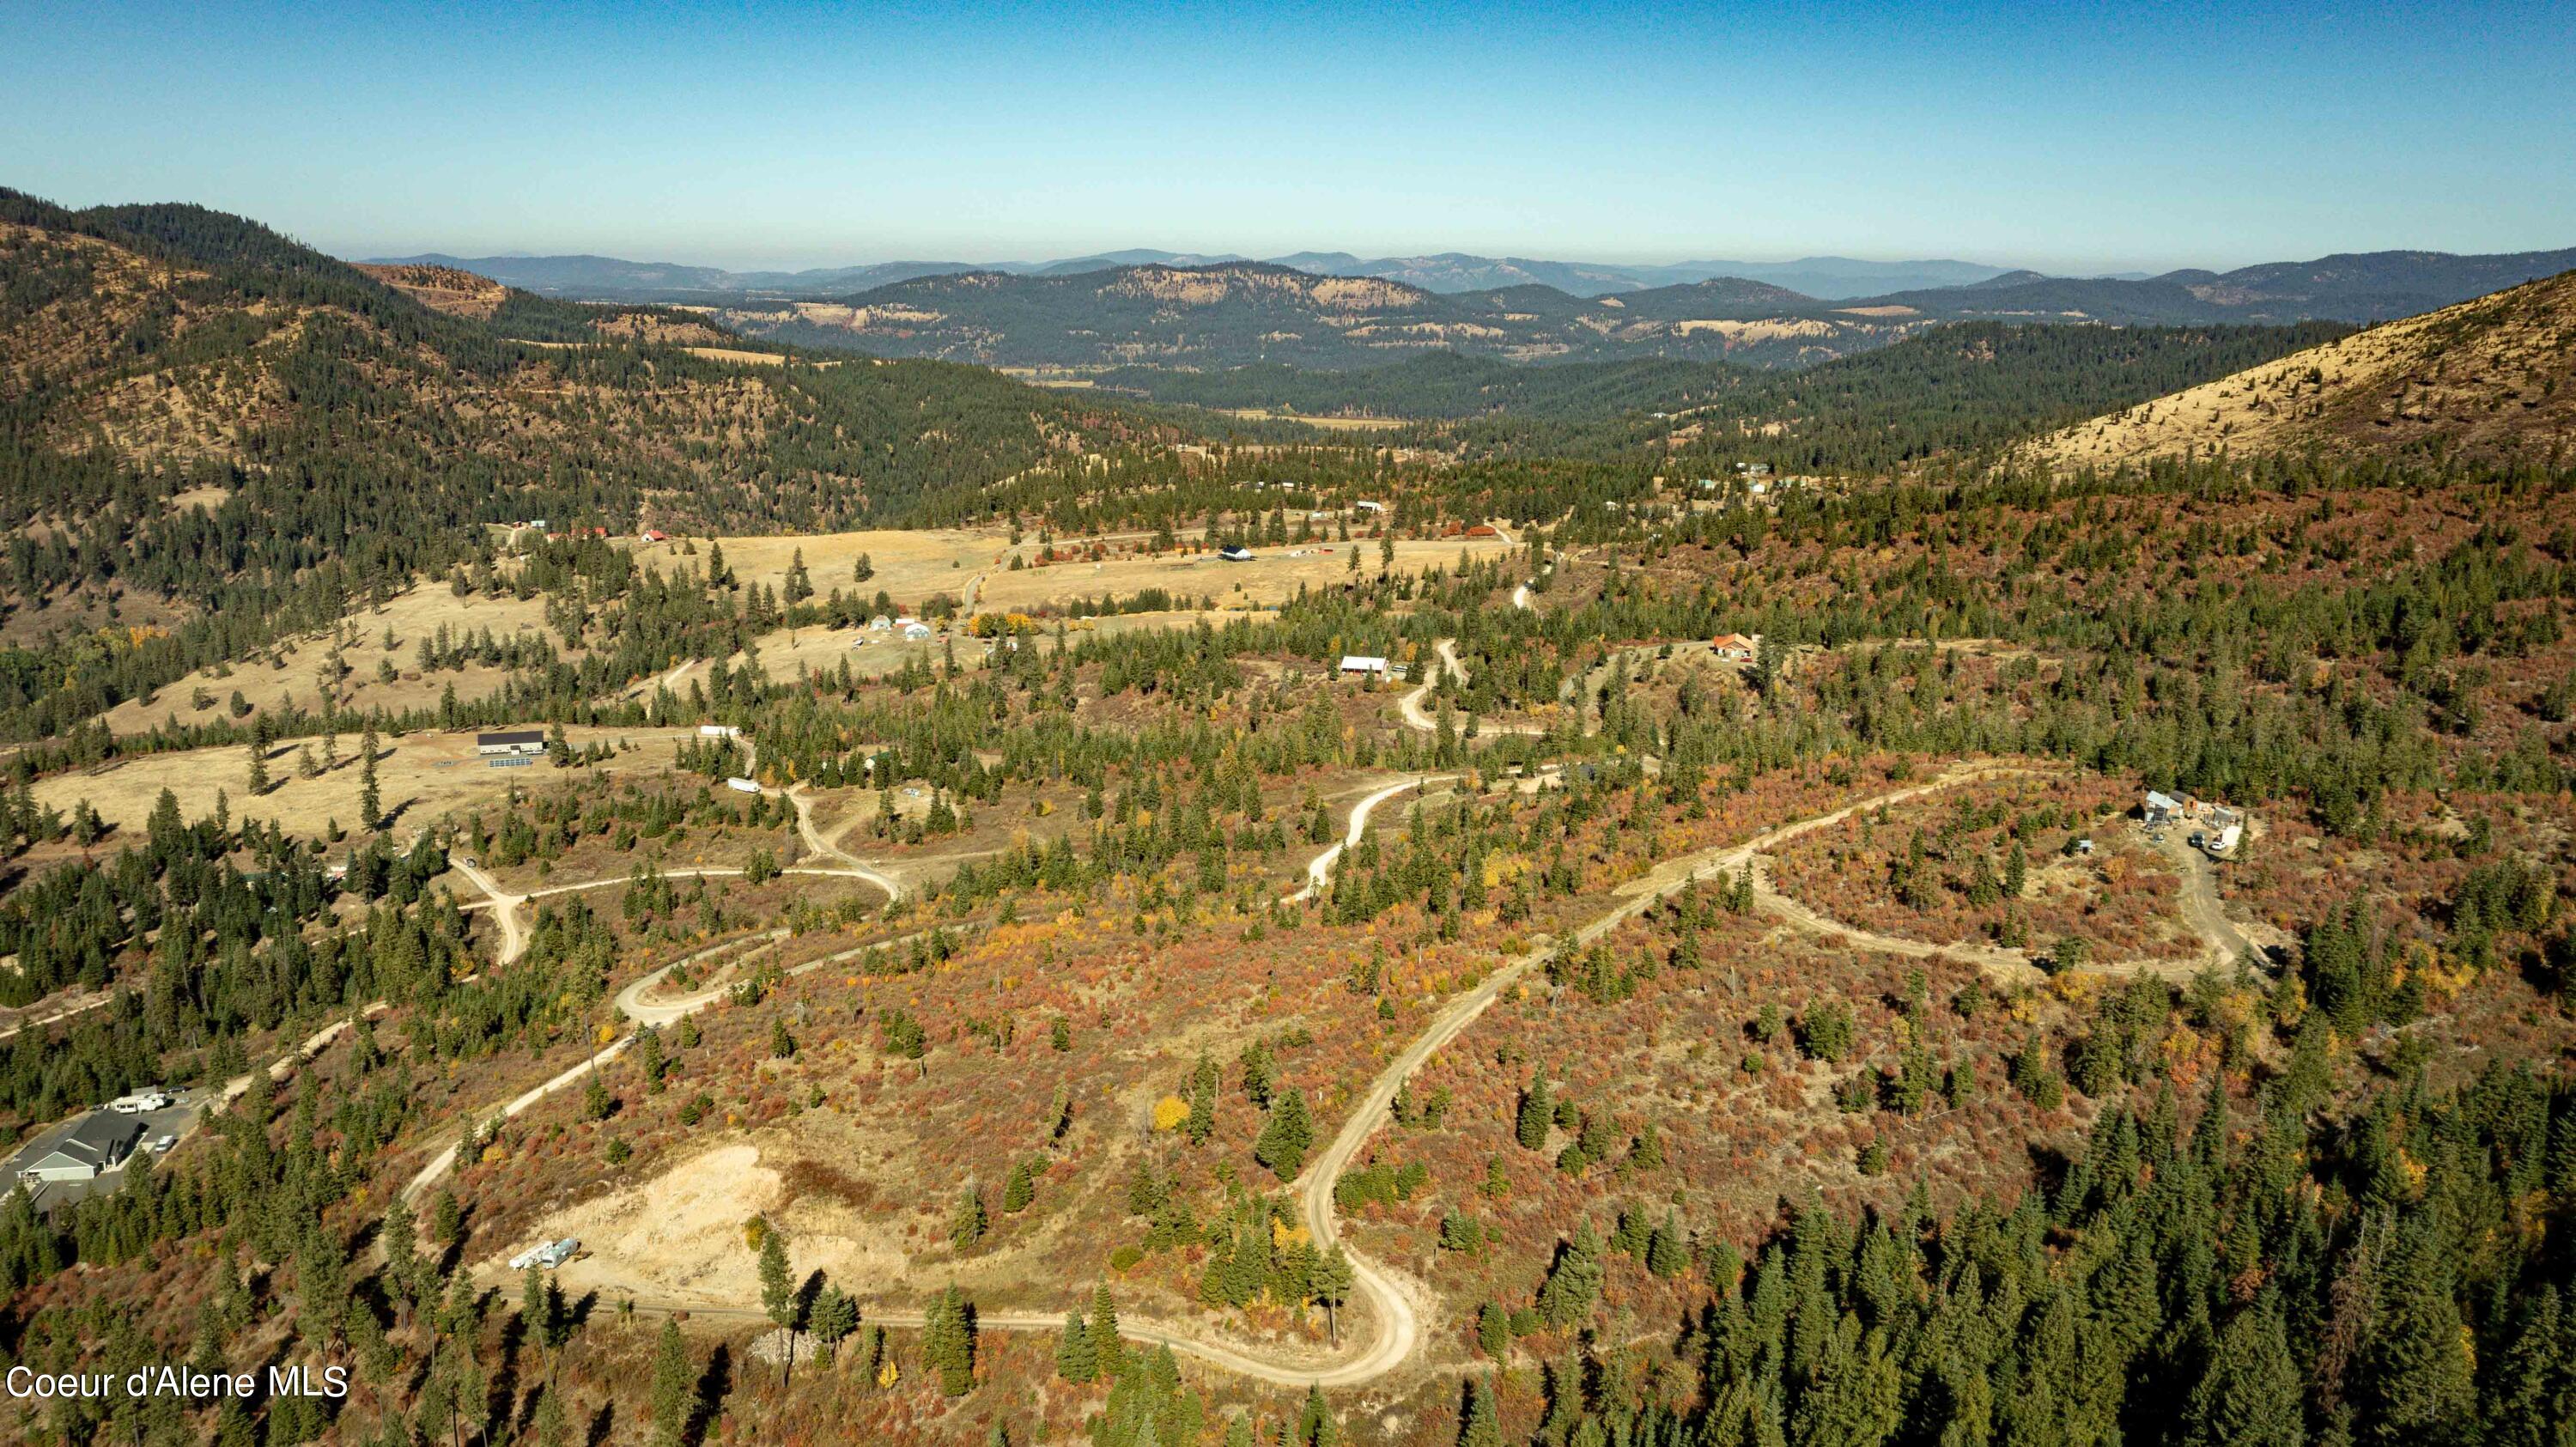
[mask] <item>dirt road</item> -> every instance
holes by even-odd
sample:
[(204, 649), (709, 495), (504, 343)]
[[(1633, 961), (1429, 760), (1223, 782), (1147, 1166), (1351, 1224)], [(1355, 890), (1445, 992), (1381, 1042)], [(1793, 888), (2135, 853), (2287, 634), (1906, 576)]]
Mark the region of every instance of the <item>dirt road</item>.
[(1344, 837), (1313, 858), (1307, 869), (1308, 883), (1298, 891), (1283, 897), (1283, 903), (1301, 903), (1317, 897), (1329, 886), (1332, 868), (1347, 849), (1356, 847), (1365, 834), (1371, 813), (1381, 804), (1408, 790), (1426, 788), (1430, 783), (1452, 781), (1460, 776), (1452, 774), (1438, 774), (1390, 784), (1362, 798), (1353, 810)]
[[(1509, 986), (1549, 957), (1556, 944), (1542, 937), (1539, 947), (1503, 964), (1473, 988), (1446, 1003), (1426, 1028), (1383, 1068), (1353, 1105), (1340, 1131), (1290, 1187), (1300, 1198), (1301, 1216), (1319, 1250), (1340, 1242), (1333, 1190), (1357, 1153), (1388, 1120), (1393, 1098), (1409, 1076), (1473, 1024)], [(1121, 1324), (1124, 1336), (1164, 1346), (1242, 1375), (1280, 1385), (1350, 1386), (1374, 1380), (1409, 1360), (1421, 1344), (1422, 1326), (1407, 1285), (1364, 1254), (1344, 1249), (1353, 1266), (1354, 1292), (1374, 1333), (1347, 1359), (1328, 1365), (1271, 1362), (1227, 1345), (1147, 1323)], [(1622, 901), (1572, 932), (1570, 945), (1584, 947), (1694, 881), (1739, 869), (1755, 855), (1813, 830), (1832, 826), (1855, 814), (2010, 771), (2011, 766), (1972, 766), (1762, 833), (1738, 844), (1713, 846), (1667, 862), (1616, 891)], [(617, 998), (620, 1011), (640, 1023), (660, 1023), (712, 1003), (723, 991), (711, 990), (669, 1001), (649, 1001), (650, 991), (674, 966), (666, 966), (628, 986)], [(1320, 855), (1309, 868), (1309, 897), (1343, 850), (1363, 835), (1370, 811), (1402, 793), (1448, 775), (1387, 785), (1360, 800), (1344, 839)], [(515, 1115), (547, 1096), (583, 1081), (591, 1069), (623, 1052), (635, 1037), (629, 1033), (593, 1057), (509, 1102), (502, 1114)], [(1063, 1319), (1055, 1314), (997, 1313), (979, 1316), (979, 1325), (996, 1330), (1058, 1331)], [(453, 1167), (453, 1145), (426, 1165), (404, 1192), (411, 1199)], [(869, 1308), (868, 1320), (891, 1325), (918, 1325), (921, 1313)], [(698, 1314), (754, 1317), (755, 1308), (672, 1303)], [(871, 946), (799, 965), (797, 973), (858, 956)]]

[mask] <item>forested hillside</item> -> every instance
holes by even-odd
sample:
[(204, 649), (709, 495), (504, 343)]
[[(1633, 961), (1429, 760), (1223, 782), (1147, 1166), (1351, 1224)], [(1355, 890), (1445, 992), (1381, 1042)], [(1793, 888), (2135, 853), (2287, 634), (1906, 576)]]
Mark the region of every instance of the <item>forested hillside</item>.
[(940, 365), (695, 354), (686, 347), (730, 340), (691, 314), (630, 307), (605, 312), (511, 293), (482, 317), (441, 309), (244, 219), (189, 206), (114, 207), (73, 214), (14, 192), (0, 199), (0, 525), (11, 533), (0, 577), (0, 635), (21, 646), (0, 653), (0, 710), (15, 732), (45, 735), (189, 668), (235, 655), (287, 626), (318, 627), (359, 598), (490, 558), (488, 525), (528, 519), (624, 534), (643, 526), (747, 531), (831, 527), (904, 514), (937, 490), (978, 484), (1085, 445), (1178, 438), (1182, 430), (1098, 399), (1035, 391), (983, 370)]
[(2125, 402), (2150, 398), (2326, 341), (2342, 332), (2338, 326), (2139, 328), (1968, 323), (1942, 327), (1897, 344), (1797, 372), (1664, 360), (1520, 366), (1444, 352), (1385, 367), (1347, 371), (1309, 370), (1266, 364), (1209, 373), (1126, 367), (1099, 375), (1098, 385), (1206, 407), (1283, 409), (1307, 415), (1410, 418), (1462, 424), (1419, 429), (1406, 437), (1464, 447), (1472, 452), (1618, 457), (1646, 448), (1679, 450), (1693, 467), (1756, 459), (1797, 471), (1872, 472), (1946, 452), (1965, 454), (2007, 443)]
[(827, 302), (742, 303), (719, 313), (729, 324), (752, 334), (803, 344), (1022, 367), (1090, 369), (1123, 365), (1220, 368), (1267, 362), (1326, 368), (1361, 367), (1445, 349), (1529, 362), (1657, 357), (1796, 365), (1886, 343), (1922, 323), (1841, 313), (1781, 288), (1726, 278), (1586, 300), (1535, 283), (1449, 295), (1370, 276), (1319, 276), (1261, 262), (1199, 266), (1143, 265), (1059, 275), (1020, 276), (991, 271), (916, 278)]

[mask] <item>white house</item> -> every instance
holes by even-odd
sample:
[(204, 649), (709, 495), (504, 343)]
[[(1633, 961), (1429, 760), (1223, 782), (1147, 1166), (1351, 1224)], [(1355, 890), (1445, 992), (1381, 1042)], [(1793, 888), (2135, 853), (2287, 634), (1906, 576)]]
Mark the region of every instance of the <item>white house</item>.
[(872, 617), (867, 626), (871, 631), (882, 632), (889, 631), (893, 626), (892, 621), (887, 615), (877, 614)]
[(1251, 561), (1254, 555), (1248, 548), (1240, 545), (1227, 545), (1220, 549), (1219, 555), (1222, 560), (1232, 562)]
[(702, 738), (738, 738), (741, 730), (736, 726), (717, 724), (700, 724), (697, 729), (698, 736)]
[(143, 1130), (140, 1122), (105, 1112), (94, 1112), (55, 1146), (21, 1171), (23, 1179), (44, 1182), (88, 1181), (123, 1164)]
[(1353, 503), (1354, 511), (1376, 514), (1383, 514), (1386, 510), (1382, 503), (1370, 500), (1361, 500)]

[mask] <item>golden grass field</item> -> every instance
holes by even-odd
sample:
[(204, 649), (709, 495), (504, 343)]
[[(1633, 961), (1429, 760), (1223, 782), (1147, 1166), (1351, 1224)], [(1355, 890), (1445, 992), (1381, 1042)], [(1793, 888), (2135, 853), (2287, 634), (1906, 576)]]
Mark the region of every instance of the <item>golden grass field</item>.
[[(1300, 588), (1317, 589), (1348, 581), (1353, 550), (1358, 550), (1361, 576), (1374, 576), (1380, 567), (1377, 541), (1357, 538), (1350, 541), (1260, 548), (1251, 561), (1229, 564), (1212, 553), (1111, 558), (1096, 562), (1063, 562), (1016, 571), (996, 570), (987, 577), (978, 601), (982, 611), (1026, 611), (1075, 597), (1126, 596), (1159, 587), (1186, 599), (1212, 598), (1220, 608), (1274, 607), (1294, 597)], [(1394, 571), (1405, 574), (1455, 566), (1461, 557), (1479, 559), (1511, 548), (1499, 538), (1397, 542)]]
[[(1000, 533), (939, 529), (914, 531), (880, 530), (806, 535), (719, 537), (728, 566), (745, 586), (757, 582), (781, 589), (793, 558), (801, 551), (816, 595), (827, 596), (835, 589), (870, 597), (884, 589), (899, 603), (910, 607), (943, 590), (963, 600), (966, 584), (977, 572), (994, 565), (1008, 546)], [(705, 567), (708, 539), (675, 536), (667, 543), (635, 543), (636, 560), (672, 571), (677, 564)], [(875, 574), (864, 584), (853, 580), (853, 564), (862, 553), (869, 557)]]
[[(560, 644), (545, 627), (543, 601), (480, 594), (459, 599), (444, 582), (422, 583), (377, 608), (356, 610), (344, 619), (337, 635), (350, 640), (341, 650), (348, 671), (334, 685), (343, 703), (360, 710), (377, 705), (389, 710), (434, 706), (451, 682), (462, 700), (495, 691), (508, 675), (504, 668), (477, 666), (379, 682), (378, 665), (389, 657), (399, 674), (416, 672), (418, 641), (445, 623), (453, 634), (490, 632), (502, 642), (521, 635), (542, 635)], [(228, 677), (213, 669), (199, 670), (161, 689), (149, 702), (129, 700), (103, 715), (110, 728), (120, 735), (144, 732), (174, 716), (183, 724), (215, 722), (230, 717), (229, 698), (237, 689), (254, 710), (276, 709), (289, 699), (310, 708), (321, 702), (332, 631), (297, 636), (267, 651), (268, 663), (257, 658), (232, 665)], [(193, 695), (200, 687), (212, 696), (207, 708), (194, 707)], [(396, 640), (390, 656), (382, 643), (388, 627)]]
[[(140, 830), (165, 787), (176, 796), (184, 818), (210, 817), (221, 792), (235, 820), (270, 819), (296, 837), (323, 838), (331, 822), (355, 829), (362, 786), (358, 735), (339, 739), (339, 766), (310, 780), (297, 777), (299, 741), (275, 746), (267, 763), (272, 789), (258, 798), (249, 794), (247, 746), (237, 745), (145, 755), (98, 772), (54, 775), (32, 785), (38, 802), (67, 812), (84, 797), (101, 816), (122, 829)], [(420, 733), (381, 739), (378, 767), (380, 798), (387, 812), (399, 811), (398, 836), (454, 808), (499, 805), (512, 787), (549, 781), (557, 772), (541, 760), (527, 768), (491, 768), (477, 756), (474, 729), (450, 733)], [(690, 729), (621, 729), (568, 727), (565, 735), (576, 748), (600, 741), (638, 746), (596, 768), (611, 773), (660, 774), (669, 771), (674, 741), (693, 735)], [(322, 744), (311, 744), (318, 760)]]

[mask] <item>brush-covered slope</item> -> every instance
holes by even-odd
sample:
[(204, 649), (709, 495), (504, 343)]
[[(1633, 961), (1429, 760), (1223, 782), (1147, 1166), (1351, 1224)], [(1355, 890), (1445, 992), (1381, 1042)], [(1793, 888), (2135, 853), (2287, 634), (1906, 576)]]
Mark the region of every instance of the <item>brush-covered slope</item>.
[(2066, 429), (2037, 443), (2041, 456), (2063, 466), (2112, 465), (2224, 448), (2234, 452), (2305, 451), (2564, 458), (2576, 435), (2576, 270), (2373, 328)]

